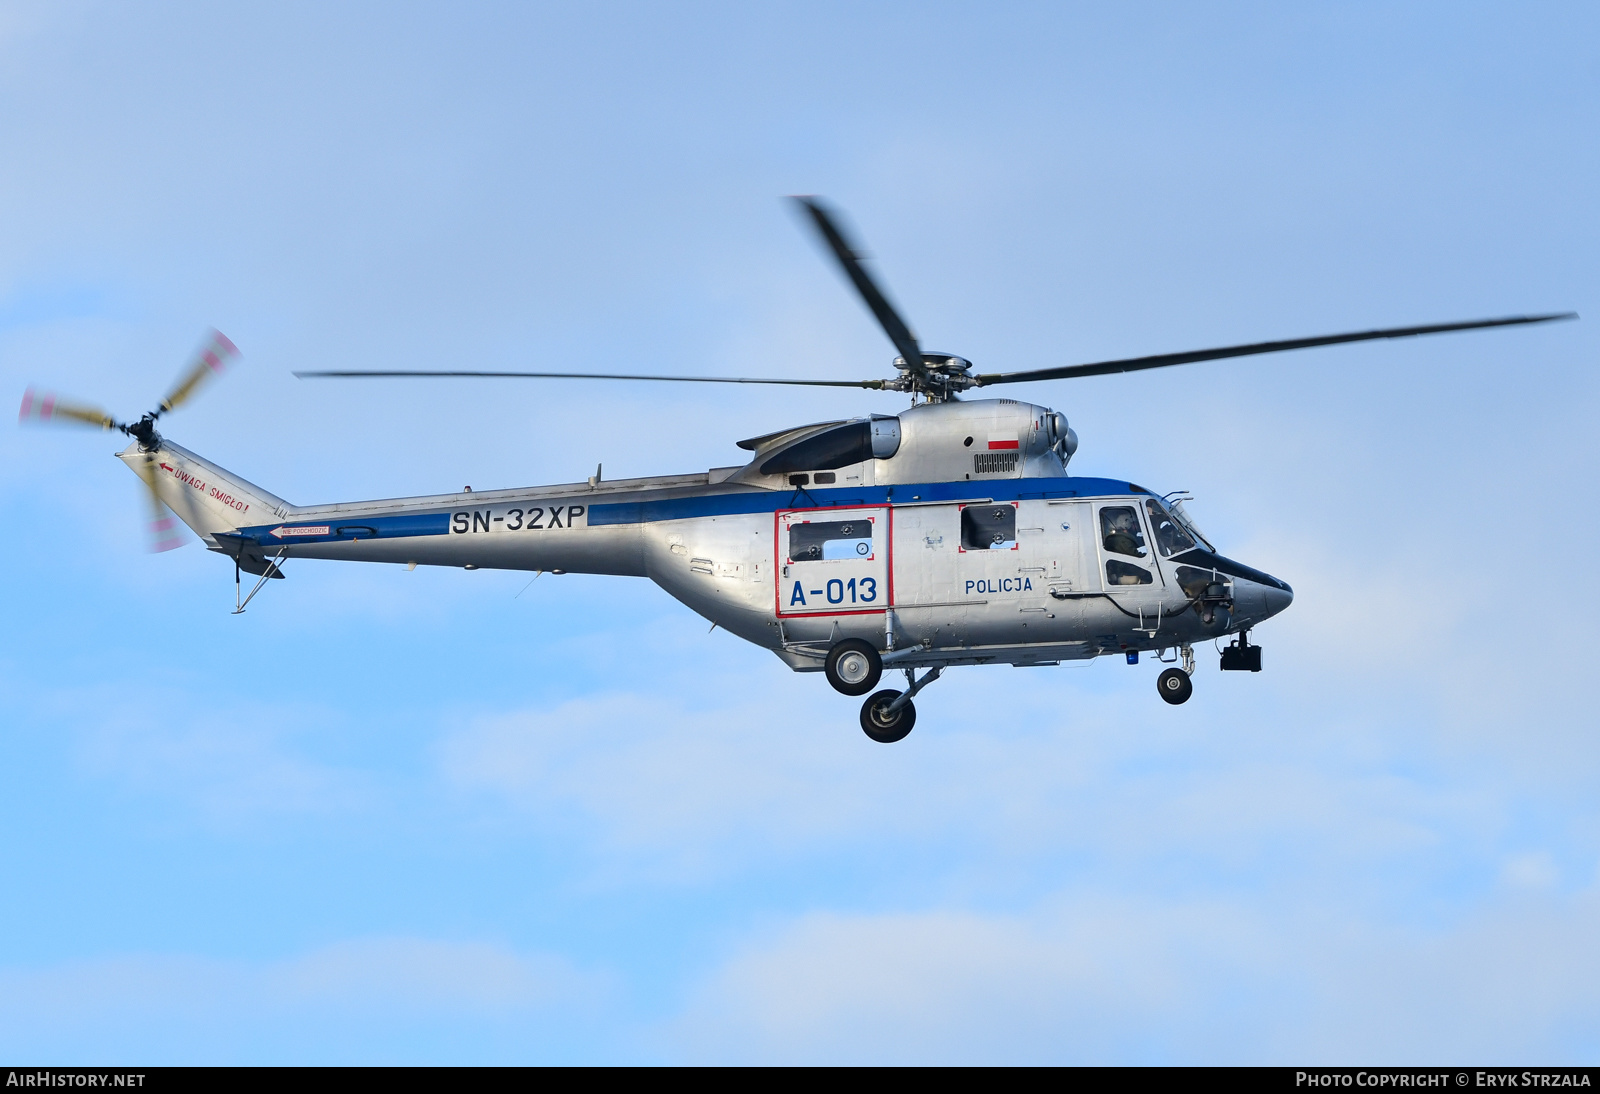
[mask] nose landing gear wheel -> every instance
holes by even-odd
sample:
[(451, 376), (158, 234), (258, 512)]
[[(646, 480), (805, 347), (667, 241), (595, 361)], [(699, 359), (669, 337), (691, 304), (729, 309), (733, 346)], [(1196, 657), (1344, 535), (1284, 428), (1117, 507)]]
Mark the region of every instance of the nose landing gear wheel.
[(915, 724), (916, 714), (914, 705), (909, 701), (891, 714), (887, 708), (900, 696), (901, 692), (890, 689), (877, 692), (868, 698), (862, 706), (860, 718), (861, 726), (869, 738), (879, 743), (893, 743), (901, 740), (910, 733)]
[(831, 686), (840, 693), (853, 696), (866, 694), (879, 682), (882, 672), (882, 660), (876, 649), (862, 639), (845, 639), (831, 648), (825, 662), (825, 674)]
[(1193, 688), (1189, 675), (1182, 670), (1174, 668), (1163, 671), (1159, 676), (1157, 682), (1158, 691), (1164, 701), (1173, 705), (1183, 704), (1191, 697)]

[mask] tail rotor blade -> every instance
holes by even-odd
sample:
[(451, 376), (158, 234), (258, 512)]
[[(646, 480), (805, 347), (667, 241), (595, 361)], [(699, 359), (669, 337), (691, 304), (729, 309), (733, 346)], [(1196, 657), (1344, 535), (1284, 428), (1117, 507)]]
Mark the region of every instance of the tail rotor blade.
[(24, 393), (19, 412), (19, 422), (64, 422), (86, 425), (107, 430), (118, 428), (118, 423), (104, 412), (96, 408), (64, 402), (49, 392), (38, 392), (30, 387)]
[(190, 366), (176, 385), (162, 402), (157, 413), (164, 413), (181, 405), (189, 399), (203, 382), (225, 370), (239, 355), (239, 350), (226, 336), (213, 329), (209, 337)]
[(156, 483), (156, 455), (150, 452), (137, 466), (138, 473), (145, 486), (150, 513), (147, 528), (148, 550), (153, 553), (165, 552), (182, 546), (184, 541), (179, 520), (160, 497)]

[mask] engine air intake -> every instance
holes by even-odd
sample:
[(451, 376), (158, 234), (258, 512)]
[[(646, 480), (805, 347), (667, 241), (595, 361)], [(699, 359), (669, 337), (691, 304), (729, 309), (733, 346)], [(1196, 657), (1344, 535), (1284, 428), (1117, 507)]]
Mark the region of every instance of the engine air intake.
[(1002, 451), (978, 453), (974, 455), (974, 474), (998, 474), (1014, 472), (1017, 466), (1018, 453), (1014, 451), (1006, 452)]

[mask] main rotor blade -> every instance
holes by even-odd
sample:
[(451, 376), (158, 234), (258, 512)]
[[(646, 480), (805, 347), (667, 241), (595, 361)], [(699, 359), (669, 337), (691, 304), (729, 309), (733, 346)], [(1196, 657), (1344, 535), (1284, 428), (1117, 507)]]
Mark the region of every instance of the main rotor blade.
[(64, 420), (108, 430), (118, 427), (119, 423), (97, 408), (64, 403), (51, 394), (30, 388), (25, 391), (19, 412), (19, 422)]
[(298, 378), (545, 378), (708, 383), (724, 383), (883, 389), (885, 380), (843, 381), (758, 378), (539, 372), (438, 370), (329, 370), (325, 371), (298, 371), (293, 374)]
[(212, 376), (220, 374), (239, 354), (237, 347), (224, 335), (213, 329), (207, 340), (186, 372), (160, 405), (157, 413), (164, 413), (181, 405), (193, 395), (201, 383)]
[(925, 364), (916, 338), (863, 266), (861, 257), (824, 206), (814, 197), (794, 195), (793, 200), (809, 214), (817, 229), (907, 365), (918, 372), (926, 371)]
[(1347, 333), (1116, 360), (1011, 373), (982, 374), (974, 376), (975, 386), (1113, 374), (1212, 360), (1362, 341), (1400, 338), (1477, 329), (1539, 323), (1578, 318), (1577, 313), (1569, 312)]

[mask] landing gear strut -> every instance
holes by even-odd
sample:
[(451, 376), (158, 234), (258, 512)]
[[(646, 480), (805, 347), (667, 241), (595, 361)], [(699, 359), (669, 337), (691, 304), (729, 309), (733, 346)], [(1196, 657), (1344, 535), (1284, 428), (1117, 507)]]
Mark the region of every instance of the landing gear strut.
[(918, 681), (912, 669), (905, 670), (908, 684), (907, 690), (903, 693), (890, 689), (880, 691), (870, 696), (863, 704), (860, 717), (861, 726), (868, 737), (879, 743), (893, 743), (901, 740), (910, 733), (915, 724), (916, 714), (912, 698), (923, 688), (938, 678), (942, 672), (942, 667), (934, 667)]

